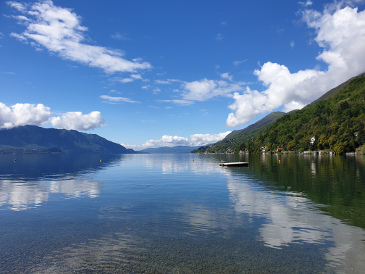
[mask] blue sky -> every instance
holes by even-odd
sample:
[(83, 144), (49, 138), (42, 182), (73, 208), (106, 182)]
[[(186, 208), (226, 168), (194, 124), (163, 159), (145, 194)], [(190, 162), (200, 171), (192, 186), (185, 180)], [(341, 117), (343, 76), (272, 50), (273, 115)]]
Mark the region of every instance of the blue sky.
[(26, 124), (78, 130), (96, 134), (136, 150), (147, 147), (182, 145), (202, 145), (220, 140), (230, 131), (243, 128), (273, 111), (288, 111), (302, 107), (349, 78), (365, 71), (365, 20), (364, 1), (357, 0), (347, 1), (244, 1), (129, 1), (64, 0), (60, 1), (0, 1), (0, 128), (4, 129)]

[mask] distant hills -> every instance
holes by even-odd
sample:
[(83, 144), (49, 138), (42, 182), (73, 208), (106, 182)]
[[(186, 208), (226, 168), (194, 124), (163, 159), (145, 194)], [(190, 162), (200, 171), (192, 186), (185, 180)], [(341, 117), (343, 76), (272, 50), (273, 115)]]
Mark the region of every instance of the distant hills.
[(307, 108), (312, 106), (324, 100), (326, 100), (335, 95), (341, 91), (348, 85), (349, 85), (351, 81), (357, 79), (361, 78), (365, 76), (365, 73), (363, 73), (346, 81), (338, 86), (330, 90), (314, 101), (303, 108)]
[(144, 149), (138, 152), (140, 152), (140, 153), (159, 154), (184, 154), (189, 153), (193, 151), (198, 148), (199, 148), (198, 146), (194, 147), (186, 146), (176, 146), (172, 147), (150, 148)]
[(262, 132), (269, 126), (273, 124), (278, 118), (279, 118), (286, 114), (282, 112), (273, 112), (266, 116), (260, 120), (244, 129), (238, 130), (233, 131), (229, 134), (222, 140), (216, 143), (201, 147), (192, 152), (195, 153), (230, 153), (237, 152), (241, 144), (249, 141), (253, 137), (258, 134)]
[(244, 141), (248, 141), (251, 136), (253, 136), (264, 129), (268, 126), (272, 124), (275, 120), (281, 117), (286, 114), (283, 112), (273, 112), (271, 113), (260, 120), (244, 129), (238, 130), (233, 131), (224, 138), (223, 141), (228, 140), (230, 140), (236, 137), (248, 136), (247, 137)]
[(74, 130), (70, 130), (38, 127), (39, 126), (26, 125), (28, 126), (21, 126), (10, 129), (4, 129), (0, 130), (0, 153), (21, 153), (25, 154), (34, 153), (88, 153), (111, 154), (125, 154), (136, 153), (131, 149), (127, 149), (119, 144), (110, 141), (95, 134), (88, 134), (79, 132)]
[(365, 151), (365, 73), (349, 80), (328, 92), (302, 109), (288, 113), (276, 112), (271, 113), (262, 119), (244, 129), (233, 131), (219, 142), (198, 148), (185, 146), (154, 148), (144, 150), (137, 152), (107, 140), (95, 134), (87, 134), (72, 130), (48, 128), (43, 128), (36, 126), (21, 126), (14, 128), (0, 130), (0, 153), (89, 153), (116, 154), (139, 153), (188, 153), (192, 151), (196, 153), (237, 153), (241, 151), (255, 152), (288, 151), (323, 150), (334, 151), (339, 154), (359, 150)]
[[(302, 109), (286, 114), (276, 114), (271, 118), (272, 113), (258, 122), (242, 130), (233, 132), (223, 140), (211, 145), (200, 148), (194, 152), (201, 153), (231, 153), (241, 151), (255, 152), (286, 151), (324, 150), (333, 151), (339, 154), (364, 149), (365, 139), (365, 75), (363, 74), (349, 80), (328, 92), (313, 102)], [(270, 122), (260, 122), (266, 118)], [(256, 129), (251, 130), (252, 126)]]

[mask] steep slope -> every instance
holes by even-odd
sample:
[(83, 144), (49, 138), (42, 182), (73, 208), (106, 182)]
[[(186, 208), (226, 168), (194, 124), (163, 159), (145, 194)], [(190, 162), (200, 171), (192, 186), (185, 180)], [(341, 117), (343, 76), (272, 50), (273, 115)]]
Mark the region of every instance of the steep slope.
[(336, 90), (331, 90), (323, 96), (315, 104), (311, 104), (307, 107), (288, 115), (283, 116), (263, 132), (255, 137), (253, 141), (245, 144), (248, 150), (253, 151), (259, 151), (261, 147), (266, 147), (266, 151), (275, 150), (279, 147), (285, 150), (294, 150), (298, 151), (309, 150), (331, 150), (340, 153), (355, 151), (360, 146), (365, 143), (365, 76), (361, 75), (350, 80)]
[(248, 134), (248, 137), (255, 135), (255, 131), (259, 131), (272, 123), (277, 119), (286, 114), (282, 112), (273, 112), (271, 113), (255, 123), (243, 129), (233, 131), (224, 138), (223, 141), (228, 140)]
[(282, 112), (273, 112), (263, 118), (255, 123), (241, 130), (236, 130), (227, 135), (224, 139), (214, 144), (209, 145), (202, 147), (192, 152), (195, 153), (230, 153), (238, 149), (242, 143), (247, 142), (254, 136), (265, 130), (269, 126), (275, 122), (279, 118), (286, 114)]
[(307, 108), (312, 106), (324, 100), (326, 100), (334, 96), (347, 86), (350, 82), (356, 78), (360, 77), (364, 77), (365, 73), (364, 73), (350, 79), (336, 87), (330, 90), (314, 101), (303, 108)]
[(21, 126), (14, 128), (0, 130), (0, 153), (53, 153), (57, 152), (72, 153), (95, 153), (118, 154), (133, 153), (135, 152), (120, 145), (107, 140), (95, 134), (89, 134), (83, 133), (73, 130), (69, 130), (49, 128), (48, 129), (36, 126), (31, 126)]

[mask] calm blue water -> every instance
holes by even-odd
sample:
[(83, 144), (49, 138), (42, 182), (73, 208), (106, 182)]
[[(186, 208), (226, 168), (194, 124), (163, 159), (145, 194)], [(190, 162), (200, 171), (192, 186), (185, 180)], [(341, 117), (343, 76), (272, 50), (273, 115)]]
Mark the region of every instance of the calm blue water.
[[(302, 272), (364, 272), (365, 266), (365, 178), (364, 158), (289, 156), (246, 156), (239, 158), (234, 156), (192, 155), (126, 155), (110, 158), (104, 156), (26, 155), (0, 155), (0, 272), (44, 273), (77, 272), (170, 273), (220, 273), (261, 272), (285, 273)], [(249, 167), (219, 167), (219, 161), (250, 161)]]

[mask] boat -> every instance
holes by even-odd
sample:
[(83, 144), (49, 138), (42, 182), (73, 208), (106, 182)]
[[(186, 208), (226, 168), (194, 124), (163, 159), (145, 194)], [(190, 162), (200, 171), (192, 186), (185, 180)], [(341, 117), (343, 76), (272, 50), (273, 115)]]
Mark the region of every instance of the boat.
[(230, 162), (226, 163), (221, 163), (218, 165), (223, 166), (248, 166), (249, 162)]

